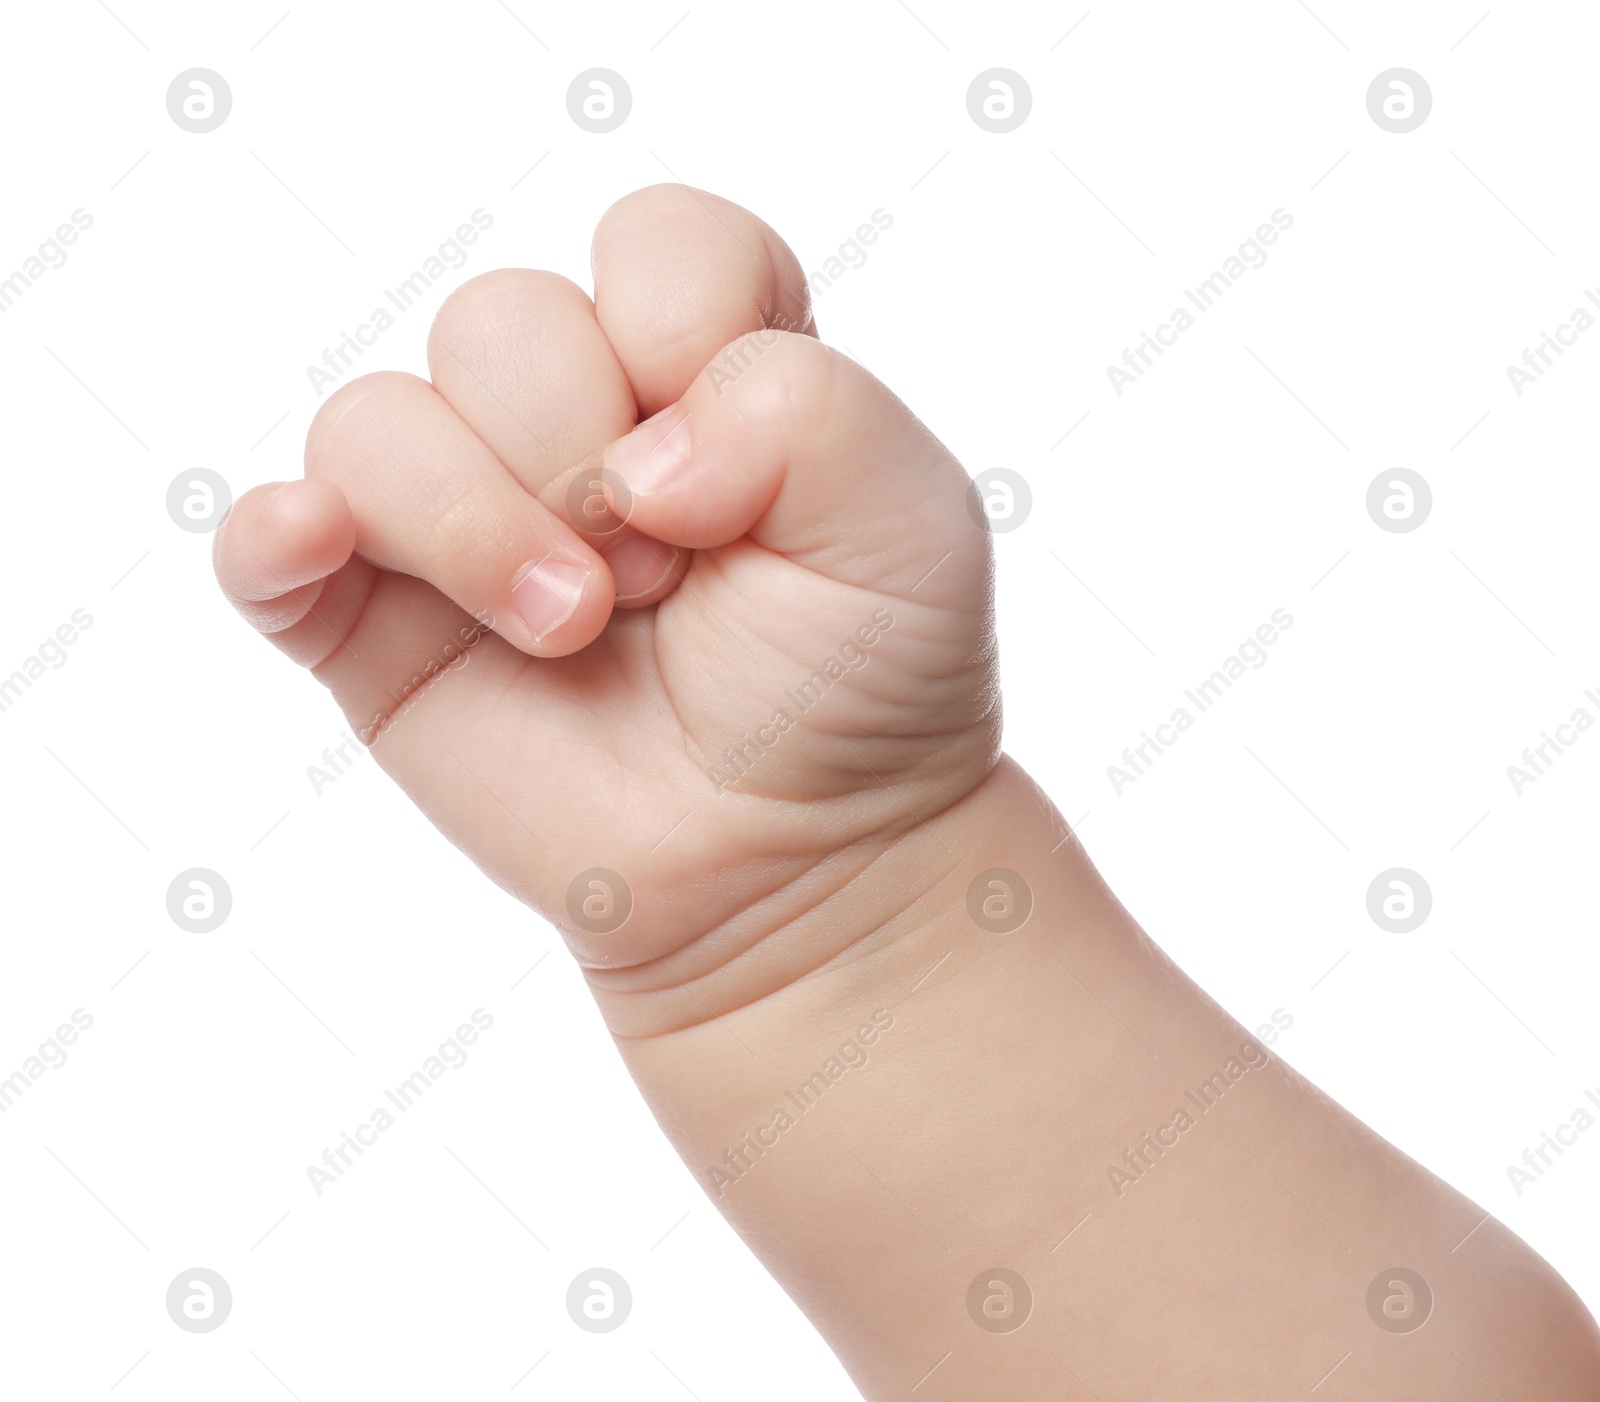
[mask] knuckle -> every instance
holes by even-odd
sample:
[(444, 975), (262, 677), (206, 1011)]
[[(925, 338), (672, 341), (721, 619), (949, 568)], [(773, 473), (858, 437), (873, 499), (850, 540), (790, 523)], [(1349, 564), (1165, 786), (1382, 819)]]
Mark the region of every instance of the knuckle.
[(452, 346), (476, 340), (501, 328), (537, 320), (555, 310), (579, 309), (589, 314), (591, 303), (583, 289), (566, 277), (553, 272), (529, 269), (499, 269), (478, 275), (458, 287), (445, 300), (431, 324), (428, 347), (429, 367), (446, 368)]
[(838, 354), (809, 335), (773, 327), (747, 333), (733, 341), (711, 367), (722, 372), (714, 381), (719, 397), (725, 398), (731, 411), (750, 426), (777, 433), (790, 432), (821, 419), (828, 411), (838, 366)]
[(689, 216), (703, 215), (704, 207), (697, 193), (682, 184), (665, 182), (629, 192), (616, 201), (604, 212), (596, 228), (595, 241), (597, 247), (609, 236), (639, 224), (647, 226), (658, 225), (661, 220)]
[(307, 432), (305, 466), (307, 475), (338, 478), (342, 469), (351, 461), (360, 445), (375, 429), (392, 420), (400, 400), (412, 396), (416, 387), (427, 383), (403, 372), (381, 371), (359, 377), (336, 390), (318, 410)]

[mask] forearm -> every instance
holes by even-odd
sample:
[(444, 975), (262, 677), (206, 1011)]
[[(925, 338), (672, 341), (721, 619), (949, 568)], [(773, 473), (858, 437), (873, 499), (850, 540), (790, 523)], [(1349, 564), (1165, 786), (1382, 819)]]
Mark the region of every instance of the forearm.
[[(1515, 1368), (1576, 1369), (1587, 1317), (1538, 1258), (1493, 1222), (1480, 1228), (1464, 1255), (1451, 1252), (1485, 1215), (1310, 1087), (1193, 985), (1146, 937), (1105, 887), (1053, 808), (1016, 767), (1005, 762), (978, 791), (928, 823), (913, 823), (887, 850), (855, 855), (841, 869), (858, 873), (745, 955), (782, 967), (791, 948), (829, 937), (841, 951), (816, 972), (673, 1033), (621, 1042), (630, 1067), (653, 1102), (652, 1086), (701, 1085), (705, 1093), (657, 1114), (702, 1185), (831, 1341), (868, 1398), (1008, 1396), (1075, 1396), (1068, 1369), (1102, 1397), (1211, 1395), (1207, 1387), (1305, 1391), (1338, 1364), (1342, 1387), (1393, 1385), (1412, 1367), (1419, 1385), (1482, 1349), (1501, 1367), (1515, 1339), (1551, 1335)], [(1396, 1346), (1365, 1309), (1372, 1279), (1396, 1264), (1420, 1273), (1436, 1296), (1434, 1329)], [(1024, 886), (1001, 875), (968, 904), (974, 879), (995, 868), (1023, 878), (1033, 908), (1018, 929)]]

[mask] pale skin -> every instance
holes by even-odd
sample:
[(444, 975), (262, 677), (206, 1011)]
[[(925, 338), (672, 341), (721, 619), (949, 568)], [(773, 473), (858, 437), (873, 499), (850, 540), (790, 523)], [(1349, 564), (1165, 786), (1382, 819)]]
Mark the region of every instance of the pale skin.
[[(678, 185), (629, 195), (604, 215), (594, 238), (595, 299), (558, 275), (511, 269), (473, 279), (445, 302), (429, 339), (430, 378), (373, 374), (333, 393), (310, 429), (304, 479), (243, 495), (216, 537), (217, 575), (243, 616), (324, 683), (389, 775), (487, 875), (561, 928), (635, 1081), (688, 1166), (872, 1399), (1439, 1399), (1600, 1398), (1600, 1330), (1575, 1294), (1528, 1245), (1309, 1085), (1165, 959), (1106, 887), (1053, 805), (1002, 751), (990, 536), (972, 512), (967, 472), (881, 383), (815, 337), (802, 268), (775, 233), (740, 207)], [(1208, 1109), (1184, 1096), (1211, 1081)]]

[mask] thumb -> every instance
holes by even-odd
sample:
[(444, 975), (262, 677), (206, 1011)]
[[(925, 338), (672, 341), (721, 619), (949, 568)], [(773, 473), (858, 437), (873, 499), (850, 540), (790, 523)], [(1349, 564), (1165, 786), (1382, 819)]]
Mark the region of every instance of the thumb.
[(681, 399), (605, 449), (602, 483), (614, 510), (647, 536), (692, 549), (718, 548), (744, 537), (838, 581), (904, 596), (916, 588), (918, 602), (951, 607), (982, 607), (988, 596), (990, 540), (982, 513), (970, 510), (971, 482), (963, 468), (891, 392), (855, 362), (810, 337), (768, 328), (737, 338), (697, 376)]

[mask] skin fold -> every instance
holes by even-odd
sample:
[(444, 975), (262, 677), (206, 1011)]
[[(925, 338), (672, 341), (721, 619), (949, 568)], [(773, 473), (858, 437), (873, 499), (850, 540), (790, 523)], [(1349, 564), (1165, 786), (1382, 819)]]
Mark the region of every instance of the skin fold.
[(445, 303), (429, 337), (429, 378), (372, 374), (335, 392), (311, 426), (304, 481), (259, 487), (240, 499), (216, 537), (218, 579), (245, 618), (323, 682), (384, 769), (487, 875), (561, 927), (646, 1102), (708, 1194), (826, 1337), (867, 1399), (1329, 1399), (1600, 1398), (1600, 1332), (1578, 1298), (1526, 1244), (1317, 1091), (1165, 959), (1102, 882), (1056, 809), (1002, 750), (991, 540), (967, 473), (884, 385), (816, 338), (801, 266), (773, 231), (736, 205), (679, 185), (629, 195), (605, 215), (594, 236), (594, 297), (554, 274), (508, 269), (471, 280)]

